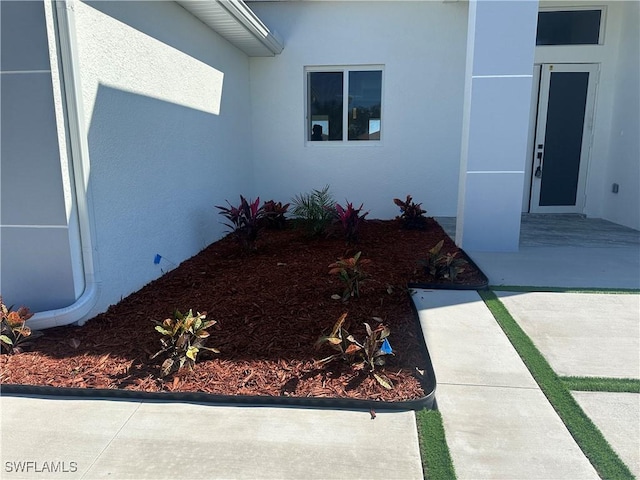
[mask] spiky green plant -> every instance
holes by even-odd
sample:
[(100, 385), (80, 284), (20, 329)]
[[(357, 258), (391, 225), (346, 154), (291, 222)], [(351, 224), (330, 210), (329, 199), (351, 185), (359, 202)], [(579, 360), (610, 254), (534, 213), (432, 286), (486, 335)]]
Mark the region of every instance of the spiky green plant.
[(335, 216), (335, 202), (332, 195), (329, 190), (329, 185), (326, 185), (322, 190), (313, 189), (310, 193), (298, 194), (292, 200), (292, 206), (291, 213), (294, 219), (304, 227), (309, 235), (316, 236), (326, 234)]

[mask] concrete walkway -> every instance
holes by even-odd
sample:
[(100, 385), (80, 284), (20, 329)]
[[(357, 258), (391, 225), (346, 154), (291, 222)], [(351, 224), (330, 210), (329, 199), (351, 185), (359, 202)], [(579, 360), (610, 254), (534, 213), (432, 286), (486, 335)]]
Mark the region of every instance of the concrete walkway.
[[(3, 479), (83, 478), (90, 479), (345, 479), (422, 479), (422, 469), (413, 412), (378, 412), (374, 421), (368, 411), (315, 410), (310, 409), (225, 406), (211, 406), (183, 403), (164, 403), (77, 399), (50, 399), (4, 396), (0, 400), (2, 428), (1, 453)], [(52, 468), (58, 468), (58, 473), (48, 474)]]
[(459, 479), (595, 479), (599, 477), (545, 397), (507, 338), (475, 291), (418, 290), (414, 297), (438, 382), (436, 397), (442, 415), (449, 446), (456, 470)]
[[(497, 292), (498, 296), (514, 318), (536, 345), (558, 375), (566, 376), (640, 379), (640, 294), (620, 294), (556, 293), (534, 292), (529, 293)], [(640, 479), (640, 393), (572, 392), (576, 401), (601, 431), (607, 440), (636, 477)]]
[[(437, 402), (443, 417), (449, 445), (459, 479), (504, 478), (516, 479), (598, 478), (534, 382), (505, 336), (475, 292), (420, 291), (414, 296), (438, 381)], [(640, 289), (640, 232), (597, 219), (587, 219), (573, 215), (523, 215), (520, 250), (512, 253), (467, 252), (489, 278), (490, 285), (632, 289)], [(558, 375), (618, 378), (640, 378), (640, 295), (496, 292), (514, 318), (530, 337)], [(640, 395), (632, 393), (571, 392), (575, 399), (636, 477), (640, 479)], [(454, 236), (456, 219), (438, 219), (449, 234)]]

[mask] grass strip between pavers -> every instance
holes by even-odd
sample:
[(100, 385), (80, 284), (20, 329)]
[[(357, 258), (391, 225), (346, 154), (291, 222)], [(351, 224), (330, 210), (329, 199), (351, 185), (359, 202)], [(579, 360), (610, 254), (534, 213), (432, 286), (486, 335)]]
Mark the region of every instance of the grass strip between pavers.
[(565, 385), (535, 346), (533, 342), (520, 327), (492, 290), (477, 291), (509, 339), (545, 395), (564, 423), (578, 445), (602, 479), (634, 479), (633, 475), (612, 448), (598, 429), (577, 403)]
[(612, 288), (586, 288), (556, 287), (534, 286), (495, 285), (490, 285), (489, 288), (494, 291), (517, 292), (524, 292), (528, 293), (535, 292), (566, 293), (579, 293), (602, 294), (640, 294), (640, 289)]
[(455, 471), (446, 440), (442, 419), (440, 412), (436, 410), (428, 410), (424, 409), (416, 412), (416, 418), (422, 462), (424, 478), (430, 480), (455, 480), (456, 476)]
[(566, 376), (560, 378), (568, 390), (575, 391), (611, 392), (630, 393), (640, 393), (640, 379), (620, 378), (596, 377), (586, 377)]

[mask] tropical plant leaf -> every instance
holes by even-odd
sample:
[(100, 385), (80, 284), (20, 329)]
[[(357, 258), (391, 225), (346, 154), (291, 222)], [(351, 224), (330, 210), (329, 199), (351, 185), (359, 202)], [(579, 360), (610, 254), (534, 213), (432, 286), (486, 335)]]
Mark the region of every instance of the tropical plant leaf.
[(156, 322), (155, 330), (164, 336), (159, 340), (163, 348), (149, 358), (154, 359), (160, 355), (169, 352), (169, 356), (163, 363), (161, 367), (161, 376), (165, 376), (174, 371), (180, 370), (186, 363), (191, 367), (195, 364), (200, 348), (216, 353), (220, 353), (216, 348), (204, 346), (204, 342), (211, 336), (206, 329), (216, 324), (215, 320), (205, 321), (206, 314), (198, 312), (195, 316), (191, 308), (186, 315), (182, 315), (177, 309), (174, 313), (174, 318), (169, 318), (161, 322)]
[(359, 345), (353, 344), (352, 344), (348, 346), (345, 351), (345, 354), (350, 355), (352, 355), (356, 353), (362, 349)]
[(187, 357), (195, 362), (196, 360), (197, 355), (199, 351), (199, 350), (197, 347), (191, 346), (187, 349), (186, 354)]
[(393, 384), (387, 377), (382, 374), (374, 372), (373, 375), (380, 385), (389, 390), (393, 388)]

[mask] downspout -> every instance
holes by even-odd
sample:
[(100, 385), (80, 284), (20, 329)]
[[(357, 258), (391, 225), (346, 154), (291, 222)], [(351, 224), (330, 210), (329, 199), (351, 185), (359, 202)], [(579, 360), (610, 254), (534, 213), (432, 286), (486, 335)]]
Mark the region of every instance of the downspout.
[(91, 203), (87, 193), (90, 167), (87, 141), (84, 135), (84, 116), (82, 108), (77, 56), (72, 2), (54, 0), (49, 3), (45, 2), (45, 8), (52, 4), (51, 13), (53, 20), (53, 27), (59, 56), (61, 91), (63, 98), (68, 143), (69, 173), (71, 180), (72, 197), (75, 201), (78, 224), (81, 255), (72, 255), (72, 260), (82, 265), (74, 265), (74, 271), (83, 271), (84, 288), (82, 293), (72, 305), (64, 308), (36, 313), (28, 322), (30, 328), (38, 330), (77, 323), (82, 325), (97, 302), (99, 291), (98, 273), (93, 262), (93, 224), (91, 220)]

